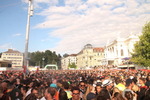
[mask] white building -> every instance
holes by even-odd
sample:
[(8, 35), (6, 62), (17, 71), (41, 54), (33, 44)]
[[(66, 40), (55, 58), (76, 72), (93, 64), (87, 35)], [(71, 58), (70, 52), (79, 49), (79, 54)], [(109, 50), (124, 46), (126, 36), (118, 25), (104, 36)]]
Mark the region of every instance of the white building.
[(3, 60), (7, 60), (12, 62), (12, 67), (22, 67), (23, 65), (23, 53), (20, 52), (15, 50), (9, 49), (7, 50), (9, 51), (3, 52), (1, 57)]
[(104, 49), (105, 54), (105, 58), (103, 60), (103, 65), (118, 65), (122, 64), (124, 58), (129, 58), (131, 57), (131, 53), (133, 53), (134, 45), (138, 40), (139, 42), (139, 40), (138, 36), (134, 35), (130, 35), (129, 37), (125, 38), (121, 38), (119, 37), (115, 40), (110, 43), (107, 43), (106, 47), (105, 45), (105, 51)]
[(76, 66), (77, 62), (76, 54), (70, 54), (72, 55), (68, 55), (68, 56), (61, 59), (61, 63), (62, 69), (67, 70), (65, 69), (69, 69), (68, 66), (70, 64), (76, 63), (75, 64)]

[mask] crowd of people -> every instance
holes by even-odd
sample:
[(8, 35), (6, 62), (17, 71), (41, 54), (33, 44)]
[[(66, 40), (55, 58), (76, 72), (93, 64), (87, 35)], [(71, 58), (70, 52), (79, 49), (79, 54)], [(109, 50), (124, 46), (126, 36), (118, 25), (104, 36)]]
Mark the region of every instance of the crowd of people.
[(31, 72), (27, 74), (24, 73), (19, 71), (15, 72), (16, 71), (4, 71), (0, 73), (0, 100), (150, 100), (150, 73), (145, 71), (137, 70), (48, 70), (50, 71), (45, 71)]

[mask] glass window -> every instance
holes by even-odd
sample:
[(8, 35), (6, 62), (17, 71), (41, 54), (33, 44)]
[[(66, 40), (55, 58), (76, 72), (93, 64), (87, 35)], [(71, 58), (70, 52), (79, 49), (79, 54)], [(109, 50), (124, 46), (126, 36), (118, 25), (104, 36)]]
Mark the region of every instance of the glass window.
[(121, 49), (121, 56), (124, 56), (123, 49)]

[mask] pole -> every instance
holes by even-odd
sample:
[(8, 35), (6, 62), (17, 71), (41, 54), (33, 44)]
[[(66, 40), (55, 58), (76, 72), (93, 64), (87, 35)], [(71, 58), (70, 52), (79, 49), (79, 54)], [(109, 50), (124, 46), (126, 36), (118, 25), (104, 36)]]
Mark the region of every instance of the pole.
[(25, 45), (25, 49), (24, 62), (24, 66), (28, 67), (29, 66), (29, 62), (28, 59), (29, 61), (28, 56), (28, 47), (29, 37), (30, 23), (30, 17), (32, 12), (30, 12), (34, 10), (32, 8), (31, 10), (32, 0), (29, 0), (28, 13), (27, 21), (26, 32)]

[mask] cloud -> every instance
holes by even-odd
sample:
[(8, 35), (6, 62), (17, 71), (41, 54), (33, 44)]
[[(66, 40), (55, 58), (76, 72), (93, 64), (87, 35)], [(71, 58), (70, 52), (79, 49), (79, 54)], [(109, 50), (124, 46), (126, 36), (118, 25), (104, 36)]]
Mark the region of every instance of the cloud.
[(0, 49), (5, 49), (6, 50), (10, 48), (11, 48), (12, 44), (11, 43), (7, 43), (7, 44), (0, 45)]
[[(30, 0), (33, 2), (34, 8), (36, 8), (40, 9), (38, 8), (42, 9), (43, 7), (39, 5), (42, 4), (51, 5), (49, 6), (53, 5), (57, 5), (58, 4), (58, 0)], [(27, 3), (30, 1), (28, 0), (22, 0), (22, 2)]]
[(17, 34), (13, 34), (13, 37), (21, 36), (23, 34), (18, 33)]
[(35, 28), (42, 28), (46, 29), (51, 28), (56, 28), (51, 32), (48, 34), (51, 36), (57, 37), (61, 38), (61, 39), (54, 48), (49, 48), (51, 49), (61, 53), (78, 53), (83, 47), (85, 45), (88, 43), (92, 44), (93, 46), (102, 47), (106, 45), (107, 39), (111, 41), (115, 39), (117, 34), (120, 33), (122, 37), (126, 37), (127, 36), (131, 33), (138, 34), (142, 32), (142, 26), (148, 21), (150, 21), (150, 4), (141, 1), (139, 2), (135, 0), (83, 0), (65, 0), (63, 7), (62, 5), (58, 6), (58, 4), (45, 9), (41, 12), (37, 14), (40, 16), (44, 16), (45, 20), (42, 22), (36, 25)]

